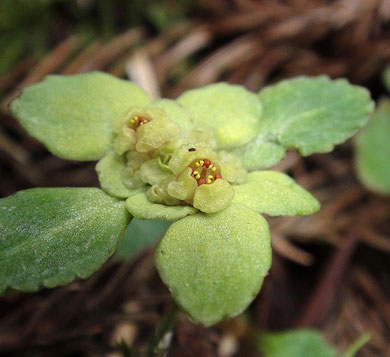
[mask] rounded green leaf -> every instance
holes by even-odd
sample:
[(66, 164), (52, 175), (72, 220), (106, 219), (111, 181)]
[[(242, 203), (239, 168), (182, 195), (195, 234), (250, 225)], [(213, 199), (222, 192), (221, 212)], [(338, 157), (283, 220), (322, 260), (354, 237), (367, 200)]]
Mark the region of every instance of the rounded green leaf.
[(147, 220), (148, 219), (175, 220), (197, 212), (197, 209), (191, 206), (186, 205), (180, 206), (170, 206), (162, 204), (156, 203), (151, 202), (148, 198), (146, 193), (140, 193), (130, 197), (126, 201), (126, 206), (129, 211), (135, 218)]
[(127, 198), (146, 189), (144, 187), (136, 188), (130, 188), (124, 184), (124, 176), (126, 173), (126, 168), (125, 161), (123, 157), (118, 155), (113, 151), (109, 151), (98, 163), (96, 166), (96, 170), (98, 175), (100, 185), (103, 190), (109, 194), (116, 197), (123, 198)]
[(25, 88), (22, 92), (21, 96), (12, 102), (10, 108), (12, 113), (20, 122), (29, 134), (44, 144), (54, 154), (62, 158), (77, 160), (99, 160), (112, 144), (112, 127), (113, 121), (122, 115), (133, 106), (144, 106), (149, 104), (150, 100), (145, 92), (131, 82), (118, 79), (110, 75), (99, 72), (91, 72), (89, 73), (69, 76), (53, 75), (47, 76), (44, 81)]
[(261, 124), (260, 133), (270, 141), (280, 144), (287, 148), (296, 148), (301, 154), (306, 156), (315, 153), (330, 152), (335, 145), (343, 142), (355, 134), (359, 128), (363, 127), (368, 122), (368, 116), (375, 106), (367, 89), (349, 84), (345, 79), (332, 80), (325, 76), (313, 77), (313, 78), (302, 76), (294, 79), (281, 81), (275, 85), (267, 87), (260, 91), (259, 96), (264, 108)]
[(314, 330), (301, 329), (272, 333), (271, 332), (261, 333), (257, 340), (257, 347), (264, 357), (290, 357), (294, 356), (305, 357), (303, 356), (312, 357), (336, 357), (337, 355), (336, 350), (325, 341), (320, 332)]
[(194, 322), (207, 326), (214, 324), (228, 317), (234, 316), (242, 312), (252, 301), (260, 290), (264, 278), (271, 265), (271, 255), (270, 236), (268, 226), (263, 217), (246, 207), (236, 204), (231, 204), (227, 209), (214, 214), (199, 213), (182, 219), (172, 225), (158, 246), (155, 257), (155, 262), (161, 278), (168, 287), (177, 303), (190, 317)]
[(187, 91), (180, 96), (177, 100), (183, 106), (191, 111), (193, 121), (198, 127), (212, 130), (219, 148), (232, 148), (247, 143), (256, 136), (260, 128), (260, 120), (262, 113), (262, 106), (256, 95), (248, 91), (243, 87), (235, 85), (230, 85), (226, 83), (217, 83), (197, 89)]
[(281, 216), (309, 215), (318, 211), (320, 207), (319, 202), (308, 192), (300, 186), (290, 177), (282, 173), (275, 171), (256, 171), (248, 174), (246, 183), (239, 185), (234, 185), (235, 195), (232, 201), (240, 204), (245, 205), (259, 213), (264, 213), (273, 216)]
[(99, 189), (91, 188), (39, 188), (19, 192), (14, 195), (0, 200), (0, 294), (9, 288), (25, 291), (36, 291), (42, 286), (51, 288), (60, 285), (65, 285), (78, 278), (86, 278), (99, 268), (114, 252), (125, 229), (130, 219), (123, 202), (109, 196)]
[(376, 192), (386, 194), (390, 194), (390, 101), (386, 100), (382, 100), (376, 112), (365, 129), (356, 137), (356, 166), (358, 175), (362, 182), (370, 189)]

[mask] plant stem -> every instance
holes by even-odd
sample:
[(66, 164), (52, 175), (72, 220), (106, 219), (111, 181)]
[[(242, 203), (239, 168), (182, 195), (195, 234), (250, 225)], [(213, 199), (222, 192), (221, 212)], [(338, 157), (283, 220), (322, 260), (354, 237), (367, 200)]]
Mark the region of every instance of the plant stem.
[(149, 346), (148, 357), (166, 357), (171, 343), (174, 332), (174, 325), (176, 313), (178, 310), (177, 304), (173, 304), (168, 310), (165, 314), (161, 322), (157, 328), (155, 335), (151, 342)]

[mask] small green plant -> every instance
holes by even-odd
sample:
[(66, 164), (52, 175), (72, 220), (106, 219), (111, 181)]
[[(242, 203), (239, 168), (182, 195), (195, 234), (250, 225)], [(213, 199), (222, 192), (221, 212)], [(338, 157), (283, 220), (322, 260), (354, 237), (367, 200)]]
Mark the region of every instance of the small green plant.
[[(381, 194), (390, 194), (390, 103), (390, 98), (382, 98), (379, 103), (377, 108), (366, 128), (357, 135), (355, 140), (356, 154), (355, 160), (357, 173), (359, 178), (365, 186), (371, 190)], [(390, 66), (384, 73), (384, 82), (390, 92)]]
[(71, 76), (48, 76), (43, 82), (26, 88), (10, 107), (12, 113), (32, 136), (44, 144), (54, 154), (65, 159), (85, 161), (99, 160), (96, 168), (101, 188), (39, 188), (22, 191), (0, 201), (0, 294), (12, 289), (30, 291), (67, 284), (78, 278), (86, 278), (99, 268), (114, 252), (131, 219), (174, 221), (159, 244), (155, 256), (155, 263), (162, 280), (169, 288), (175, 301), (195, 323), (209, 326), (243, 311), (257, 295), (271, 264), (270, 234), (267, 223), (261, 214), (276, 216), (310, 215), (318, 211), (320, 206), (317, 200), (285, 174), (266, 169), (282, 160), (287, 149), (296, 149), (303, 155), (327, 152), (350, 137), (365, 124), (374, 106), (367, 91), (344, 80), (331, 80), (326, 77), (298, 77), (262, 89), (259, 94), (252, 93), (240, 86), (219, 83), (185, 92), (176, 100), (163, 99), (153, 102), (137, 85), (97, 72)]

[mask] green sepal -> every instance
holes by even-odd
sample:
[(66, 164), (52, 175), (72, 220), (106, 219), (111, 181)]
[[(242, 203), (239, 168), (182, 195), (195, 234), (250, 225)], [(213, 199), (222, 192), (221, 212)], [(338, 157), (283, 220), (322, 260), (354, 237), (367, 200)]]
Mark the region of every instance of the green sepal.
[(196, 213), (198, 210), (191, 206), (186, 205), (180, 206), (168, 206), (163, 204), (155, 203), (151, 202), (148, 198), (146, 193), (140, 193), (130, 197), (126, 201), (126, 206), (129, 211), (135, 218), (147, 220), (149, 219), (176, 220), (192, 214)]
[[(135, 147), (137, 151), (145, 153), (159, 148), (168, 143), (172, 140), (175, 139), (180, 132), (180, 128), (176, 123), (165, 118), (165, 114), (161, 114), (161, 118), (153, 120), (137, 129), (137, 141)], [(151, 113), (154, 109), (150, 109)]]
[(214, 214), (199, 213), (182, 219), (172, 225), (158, 246), (155, 257), (156, 266), (161, 278), (170, 290), (176, 302), (189, 316), (196, 323), (209, 326), (229, 317), (237, 315), (247, 308), (260, 290), (263, 280), (271, 265), (271, 254), (270, 235), (267, 223), (263, 217), (246, 207), (232, 203), (227, 209)]
[(384, 194), (390, 194), (390, 101), (386, 99), (381, 101), (376, 112), (375, 112), (366, 128), (360, 132), (356, 138), (355, 143), (356, 148), (355, 163), (358, 176), (364, 185), (376, 192)]
[(216, 83), (197, 89), (189, 90), (183, 93), (177, 100), (181, 105), (190, 110), (194, 124), (203, 129), (210, 129), (214, 134), (218, 148), (233, 148), (245, 144), (255, 137), (259, 133), (260, 125), (260, 120), (262, 113), (262, 106), (256, 95), (248, 91), (244, 87), (222, 83)]
[(287, 175), (276, 171), (255, 171), (248, 174), (246, 183), (239, 185), (234, 185), (235, 195), (232, 201), (240, 204), (245, 205), (259, 213), (263, 213), (272, 216), (284, 216), (307, 215), (313, 214), (319, 210), (320, 206), (319, 202), (308, 192), (300, 186), (291, 178)]
[(112, 130), (113, 122), (122, 115), (132, 106), (143, 106), (148, 104), (150, 100), (146, 93), (135, 84), (100, 72), (92, 72), (88, 73), (68, 76), (56, 75), (47, 76), (43, 82), (29, 86), (23, 90), (21, 96), (12, 102), (10, 108), (11, 112), (31, 136), (43, 143), (53, 154), (65, 159), (79, 160), (84, 161), (100, 159), (111, 146), (113, 137)]
[(203, 142), (199, 143), (185, 144), (180, 146), (173, 154), (170, 160), (168, 165), (173, 174), (178, 175), (188, 168), (192, 162), (206, 158), (214, 162), (217, 158), (216, 155), (212, 150), (212, 148), (209, 143)]
[(150, 185), (155, 185), (160, 183), (164, 181), (169, 178), (172, 174), (163, 167), (162, 168), (161, 161), (157, 158), (146, 161), (140, 168), (140, 173), (142, 181)]
[(124, 182), (126, 172), (126, 168), (125, 159), (121, 156), (110, 150), (98, 163), (96, 166), (96, 171), (98, 175), (100, 185), (103, 190), (109, 194), (113, 196), (121, 198), (125, 198), (129, 197), (146, 189), (146, 187), (132, 188), (128, 187)]
[(218, 152), (218, 156), (223, 167), (224, 177), (227, 181), (231, 183), (240, 184), (246, 181), (247, 175), (247, 171), (243, 168), (242, 163), (240, 157), (233, 153), (224, 151)]
[(19, 192), (11, 196), (0, 200), (0, 225), (1, 229), (0, 244), (0, 294), (10, 288), (29, 292), (36, 291), (41, 287), (51, 288), (69, 283), (78, 278), (86, 278), (99, 268), (114, 252), (129, 221), (130, 216), (124, 206), (124, 202), (111, 197), (100, 190), (95, 188), (38, 188)]
[(167, 186), (167, 191), (169, 195), (175, 198), (183, 201), (188, 200), (193, 196), (195, 192), (198, 187), (196, 179), (193, 177), (191, 168), (187, 167), (178, 177), (177, 180), (172, 180)]
[(235, 192), (232, 186), (226, 180), (222, 179), (218, 179), (210, 184), (204, 184), (198, 187), (195, 191), (193, 202), (193, 206), (201, 211), (205, 213), (214, 213), (222, 210), (226, 208), (231, 202), (234, 196)]

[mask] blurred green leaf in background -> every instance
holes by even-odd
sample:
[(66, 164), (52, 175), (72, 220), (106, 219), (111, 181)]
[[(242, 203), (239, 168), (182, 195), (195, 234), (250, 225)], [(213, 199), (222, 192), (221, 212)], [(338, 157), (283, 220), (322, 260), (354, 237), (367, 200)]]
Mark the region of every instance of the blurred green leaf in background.
[(341, 355), (337, 353), (336, 349), (326, 341), (319, 331), (312, 329), (297, 329), (280, 332), (259, 332), (256, 341), (258, 349), (264, 357), (305, 357), (303, 356), (312, 357), (334, 357), (338, 356), (345, 357), (354, 357), (358, 351), (370, 338), (369, 334), (364, 334), (352, 343)]
[(147, 247), (153, 245), (164, 235), (166, 231), (173, 222), (160, 220), (146, 220), (146, 221), (133, 218), (124, 235), (116, 253), (116, 257), (121, 260), (130, 261), (135, 257), (138, 252)]

